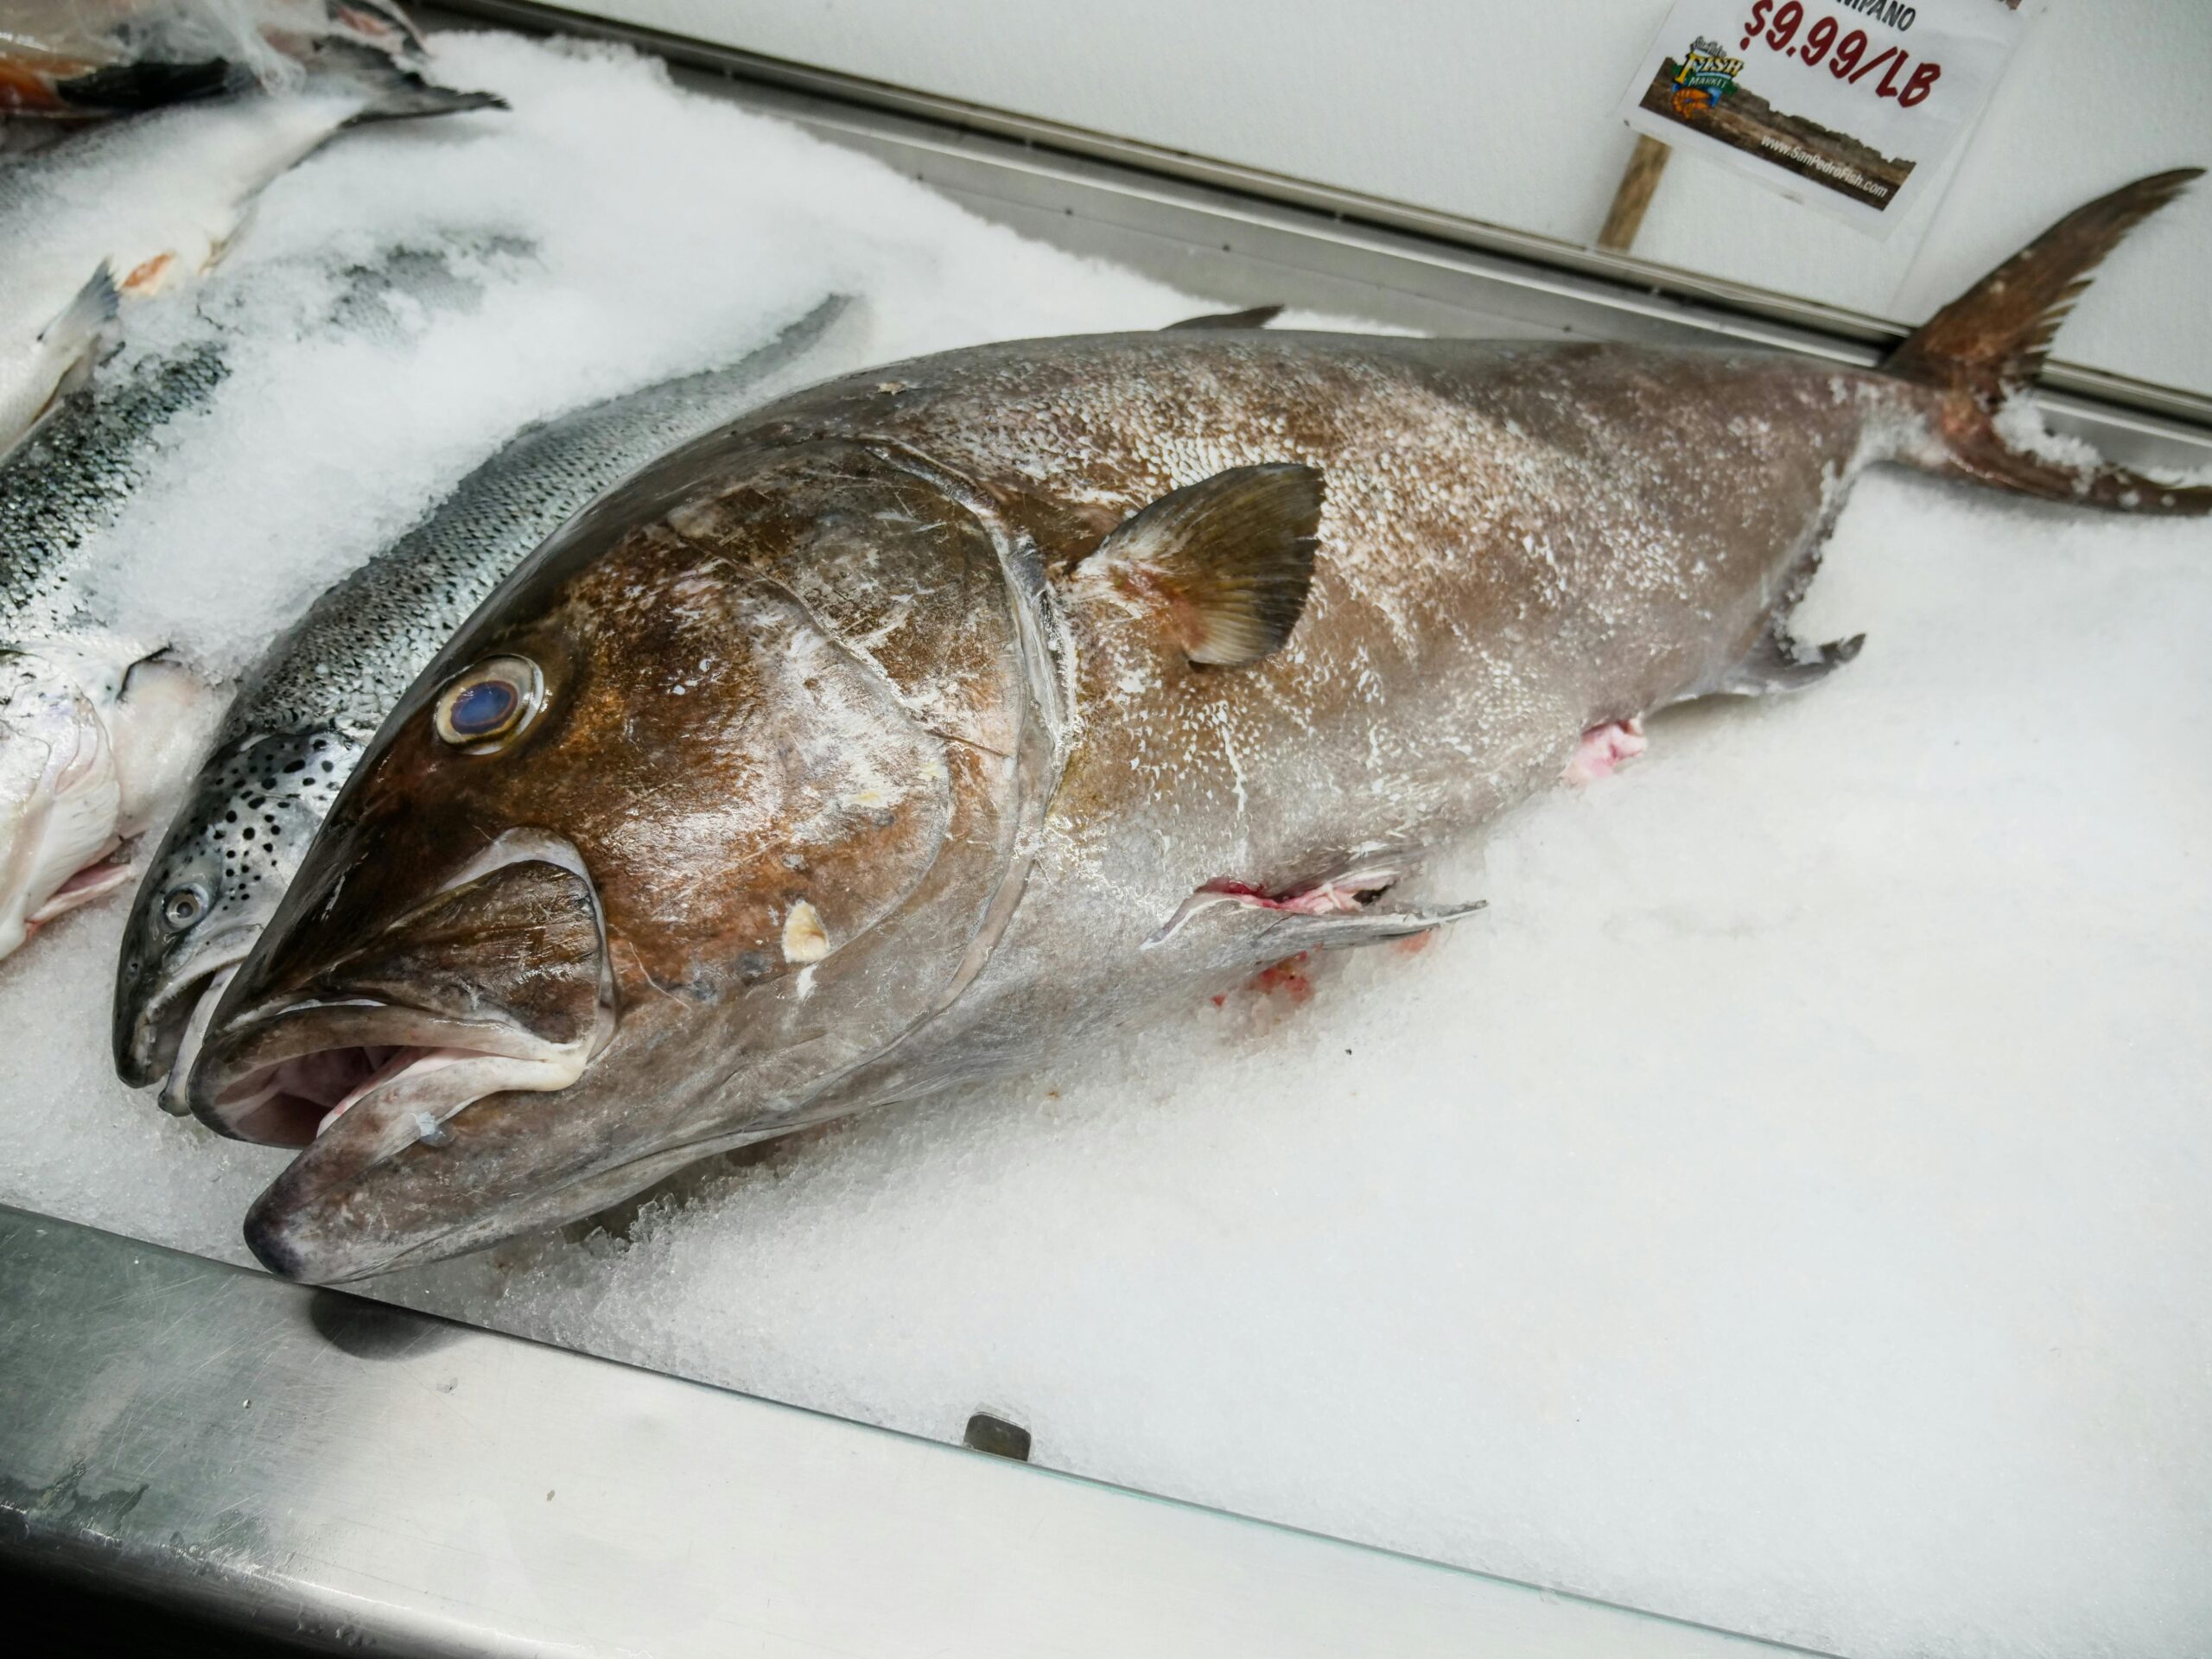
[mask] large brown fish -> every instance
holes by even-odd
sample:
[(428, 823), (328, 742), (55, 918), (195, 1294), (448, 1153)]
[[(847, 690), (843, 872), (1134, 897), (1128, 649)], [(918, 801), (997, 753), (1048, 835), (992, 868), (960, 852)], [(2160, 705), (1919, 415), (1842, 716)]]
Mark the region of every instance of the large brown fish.
[(585, 1214), (713, 1152), (1033, 1063), (1044, 1047), (1296, 952), (1424, 931), (1471, 907), (1402, 908), (1388, 890), (1423, 854), (1555, 779), (1631, 748), (1644, 713), (1688, 698), (1802, 687), (1853, 655), (1856, 641), (1806, 650), (1786, 626), (1854, 475), (1891, 460), (2050, 498), (2152, 513), (2212, 511), (2212, 492), (2045, 458), (2021, 393), (2086, 272), (2190, 174), (2142, 181), (2071, 216), (1913, 336), (1882, 370), (1843, 369), (1782, 354), (1208, 331), (1045, 340), (957, 352), (829, 384), (672, 454), (559, 532), (464, 627), (387, 721), (214, 1017), (188, 1087), (194, 1110), (224, 1133), (306, 1148), (249, 1215), (249, 1243), (279, 1274), (319, 1282), (377, 1274)]

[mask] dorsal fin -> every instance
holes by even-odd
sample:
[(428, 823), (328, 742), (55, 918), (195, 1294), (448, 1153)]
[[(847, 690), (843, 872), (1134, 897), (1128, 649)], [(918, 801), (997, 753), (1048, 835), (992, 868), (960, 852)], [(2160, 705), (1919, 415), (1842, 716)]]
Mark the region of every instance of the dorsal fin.
[(1274, 321), (1286, 308), (1281, 304), (1268, 304), (1233, 312), (1205, 315), (1185, 319), (1166, 326), (1161, 331), (1244, 329), (1262, 328)]
[(1082, 564), (1081, 574), (1112, 582), (1125, 595), (1160, 610), (1169, 633), (1193, 663), (1230, 667), (1257, 661), (1284, 644), (1302, 611), (1311, 583), (1324, 485), (1319, 469), (1300, 463), (1279, 462), (1232, 468), (1155, 499), (1118, 526)]

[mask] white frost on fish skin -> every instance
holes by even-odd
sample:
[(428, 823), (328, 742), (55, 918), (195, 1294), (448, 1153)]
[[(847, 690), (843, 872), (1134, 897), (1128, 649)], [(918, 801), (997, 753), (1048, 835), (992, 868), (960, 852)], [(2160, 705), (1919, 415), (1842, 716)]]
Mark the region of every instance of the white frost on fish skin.
[[(491, 34), (442, 35), (436, 67), (442, 81), (501, 92), (511, 111), (429, 121), (404, 134), (366, 131), (316, 152), (262, 194), (251, 228), (199, 290), (199, 305), (133, 307), (129, 351), (146, 354), (222, 330), (234, 343), (231, 375), (100, 548), (93, 601), (115, 626), (155, 626), (183, 658), (219, 675), (241, 667), (318, 592), (404, 532), (427, 506), (525, 423), (740, 355), (831, 293), (866, 288), (866, 317), (808, 367), (823, 378), (863, 364), (1004, 337), (1101, 327), (1155, 327), (1202, 306), (1156, 283), (1065, 255), (983, 223), (879, 163), (722, 101), (677, 91), (653, 60)], [(446, 273), (436, 302), (415, 313), (387, 287), (363, 291), (357, 274), (397, 247)], [(748, 158), (715, 173), (706, 212), (696, 173), (668, 158), (704, 153)], [(346, 332), (317, 325), (338, 306), (378, 325)]]
[(336, 132), (372, 99), (365, 89), (320, 82), (294, 96), (239, 96), (176, 106), (103, 126), (30, 162), (0, 169), (0, 292), (7, 297), (0, 328), (35, 331), (60, 314), (76, 291), (104, 264), (125, 296), (158, 293), (205, 272), (226, 249), (257, 193)]

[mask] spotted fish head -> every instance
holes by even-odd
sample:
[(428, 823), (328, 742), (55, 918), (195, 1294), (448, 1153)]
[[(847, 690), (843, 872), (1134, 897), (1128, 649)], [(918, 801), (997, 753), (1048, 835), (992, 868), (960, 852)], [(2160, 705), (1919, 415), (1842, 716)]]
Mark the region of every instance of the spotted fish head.
[[(250, 952), (297, 870), (309, 841), (362, 751), (359, 742), (327, 728), (247, 736), (226, 746), (207, 760), (142, 882), (125, 931), (117, 981), (113, 1033), (117, 1068), (125, 1081), (141, 1088), (165, 1081), (195, 1027), (194, 1015), (218, 996), (228, 972)], [(186, 1109), (165, 1088), (162, 1103), (180, 1114)]]

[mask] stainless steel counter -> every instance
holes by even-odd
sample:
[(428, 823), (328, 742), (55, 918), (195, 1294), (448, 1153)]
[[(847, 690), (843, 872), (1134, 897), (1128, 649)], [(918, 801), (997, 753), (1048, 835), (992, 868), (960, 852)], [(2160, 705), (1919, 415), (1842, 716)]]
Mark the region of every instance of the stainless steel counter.
[(1708, 1659), (1778, 1650), (1739, 1638), (1114, 1489), (461, 1326), (0, 1207), (0, 1557), (332, 1649), (441, 1655), (959, 1656), (959, 1659), (1350, 1655), (1625, 1656)]

